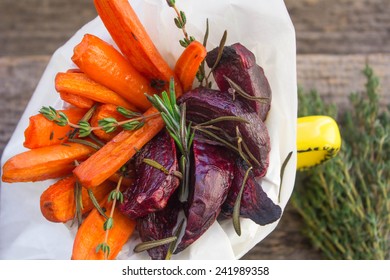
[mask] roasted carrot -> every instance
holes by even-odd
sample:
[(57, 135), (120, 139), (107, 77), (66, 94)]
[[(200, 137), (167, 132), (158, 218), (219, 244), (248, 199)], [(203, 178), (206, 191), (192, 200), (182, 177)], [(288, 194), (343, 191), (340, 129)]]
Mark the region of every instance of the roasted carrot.
[[(121, 114), (117, 111), (117, 107), (116, 105), (108, 104), (101, 104), (96, 110), (92, 116), (90, 123), (91, 123), (91, 126), (95, 127), (99, 126), (99, 120), (101, 120), (105, 118), (114, 118), (118, 121), (124, 121), (126, 118)], [(96, 136), (105, 141), (109, 141), (122, 131), (122, 127), (118, 127), (115, 131), (108, 133), (107, 133), (103, 130), (99, 129), (97, 130), (93, 130), (93, 132)]]
[(26, 151), (16, 155), (7, 160), (3, 166), (3, 171), (2, 180), (5, 182), (32, 182), (61, 177), (70, 174), (74, 167), (74, 160), (84, 160), (95, 151), (88, 146), (76, 143), (64, 143), (61, 144), (38, 148)]
[(193, 41), (187, 46), (177, 61), (174, 70), (181, 83), (184, 93), (192, 89), (192, 86), (200, 65), (206, 56), (207, 52), (206, 48), (202, 44), (197, 41)]
[(88, 98), (83, 97), (79, 95), (62, 91), (63, 92), (59, 92), (60, 98), (64, 101), (74, 106), (79, 108), (88, 109), (92, 107), (95, 103), (94, 101)]
[[(75, 195), (75, 189), (76, 179), (72, 174), (59, 180), (47, 188), (42, 194), (40, 198), (40, 206), (43, 216), (48, 220), (52, 222), (66, 222), (74, 218), (76, 210)], [(97, 201), (101, 201), (115, 187), (115, 183), (109, 181), (105, 181), (100, 185), (90, 189), (93, 193)], [(94, 206), (88, 194), (88, 190), (85, 188), (81, 188), (82, 207), (82, 214), (85, 214), (92, 210)]]
[[(85, 187), (89, 187), (99, 185), (118, 170), (140, 149), (149, 141), (164, 127), (164, 123), (161, 117), (158, 114), (157, 116), (146, 120), (144, 126), (137, 130), (133, 131), (124, 130), (121, 132), (92, 156), (75, 168), (74, 173), (79, 180)], [(147, 116), (159, 113), (153, 106), (143, 115)]]
[[(96, 249), (99, 244), (104, 242), (106, 233), (104, 230), (103, 225), (106, 219), (94, 208), (88, 215), (78, 230), (74, 242), (71, 260), (100, 260), (104, 259), (104, 255), (102, 251), (96, 252)], [(137, 223), (123, 214), (116, 208), (113, 215), (114, 225), (109, 231), (107, 243), (110, 248), (110, 252), (108, 256), (110, 260), (115, 259), (125, 243), (126, 243), (132, 234)], [(101, 206), (102, 206), (106, 209), (111, 209), (112, 204), (105, 199)]]
[(61, 73), (57, 73), (55, 80), (55, 87), (58, 92), (65, 92), (73, 94), (99, 102), (104, 104), (105, 103), (112, 104), (124, 107), (131, 110), (137, 110), (135, 106), (131, 104), (125, 99), (123, 97), (102, 85), (94, 81), (88, 77), (83, 73), (63, 73), (59, 72)]
[(171, 69), (158, 50), (130, 4), (128, 0), (118, 0), (114, 1), (100, 0), (94, 0), (95, 7), (104, 24), (121, 51), (128, 59), (133, 66), (141, 73), (151, 80), (158, 81), (163, 81), (168, 89), (169, 81), (173, 76), (175, 79), (175, 87), (178, 94), (181, 95), (182, 91), (180, 83), (176, 77), (174, 71)]
[[(59, 144), (65, 142), (68, 138), (68, 133), (73, 129), (68, 125), (64, 126), (60, 126), (51, 121), (47, 119), (41, 114), (37, 114), (29, 118), (29, 125), (24, 132), (25, 140), (23, 144), (25, 148), (33, 149), (42, 147), (47, 146)], [(71, 109), (58, 110), (66, 114), (70, 122), (74, 123), (78, 123), (82, 117), (86, 114), (87, 110), (83, 109), (75, 108), (69, 108)]]
[(86, 34), (78, 45), (74, 49), (74, 53), (72, 57), (72, 61), (89, 77), (96, 82), (108, 88), (117, 93), (141, 110), (145, 112), (151, 105), (145, 96), (145, 93), (151, 94), (157, 91), (150, 86), (150, 82), (135, 69), (119, 51), (101, 39), (91, 34)]

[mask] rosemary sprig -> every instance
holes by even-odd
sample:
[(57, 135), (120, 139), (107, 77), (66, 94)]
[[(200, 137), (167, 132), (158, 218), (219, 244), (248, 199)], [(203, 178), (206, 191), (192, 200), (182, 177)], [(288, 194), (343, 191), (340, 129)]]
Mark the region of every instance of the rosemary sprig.
[(287, 165), (289, 161), (290, 160), (293, 153), (293, 151), (290, 151), (285, 159), (282, 164), (280, 172), (280, 183), (278, 197), (278, 201), (280, 204), (280, 198), (282, 186), (283, 182), (284, 172)]
[(64, 112), (58, 111), (51, 106), (47, 107), (43, 106), (39, 112), (46, 118), (60, 126), (64, 126), (68, 125), (73, 128), (77, 131), (79, 137), (85, 137), (90, 136), (92, 131), (97, 130), (102, 130), (108, 133), (115, 131), (117, 127), (121, 127), (125, 130), (136, 130), (141, 128), (145, 124), (145, 120), (156, 116), (160, 114), (158, 113), (145, 116), (137, 112), (133, 112), (122, 107), (117, 108), (118, 112), (130, 119), (118, 122), (115, 118), (110, 117), (102, 119), (98, 121), (99, 126), (93, 128), (88, 121), (90, 118), (84, 118), (76, 124), (70, 122), (68, 118)]
[(251, 166), (246, 170), (241, 187), (236, 199), (233, 209), (233, 213), (232, 218), (233, 222), (233, 226), (238, 236), (242, 235), (241, 234), (240, 215), (240, 211), (242, 195), (245, 188), (246, 183), (248, 179), (249, 174), (252, 169), (252, 166)]
[(164, 245), (171, 243), (177, 240), (177, 238), (176, 236), (173, 236), (158, 240), (147, 241), (136, 245), (133, 250), (136, 253), (138, 253)]
[(166, 91), (162, 92), (161, 97), (156, 94), (152, 96), (146, 94), (146, 96), (151, 103), (161, 114), (162, 119), (164, 120), (167, 130), (172, 138), (173, 138), (181, 154), (179, 162), (180, 162), (180, 171), (183, 175), (180, 191), (180, 201), (186, 201), (189, 193), (188, 187), (189, 181), (190, 159), (190, 148), (192, 144), (194, 133), (191, 127), (191, 123), (187, 125), (186, 122), (186, 110), (185, 103), (179, 107), (176, 102), (174, 82), (171, 78), (169, 88), (169, 97)]
[(224, 77), (229, 84), (232, 91), (231, 91), (233, 95), (233, 100), (235, 100), (235, 95), (236, 93), (240, 95), (242, 97), (246, 99), (256, 101), (264, 104), (268, 104), (270, 101), (270, 99), (266, 97), (260, 97), (252, 96), (247, 93), (237, 84), (229, 78), (228, 77), (224, 75)]

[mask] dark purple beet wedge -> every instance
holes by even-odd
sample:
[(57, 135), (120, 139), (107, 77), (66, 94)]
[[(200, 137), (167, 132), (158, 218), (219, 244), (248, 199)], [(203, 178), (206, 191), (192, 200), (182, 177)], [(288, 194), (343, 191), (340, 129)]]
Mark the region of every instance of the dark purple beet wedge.
[[(140, 150), (136, 157), (136, 177), (135, 181), (129, 188), (124, 191), (124, 202), (119, 207), (120, 211), (132, 218), (137, 218), (162, 209), (166, 206), (169, 198), (175, 191), (178, 187), (180, 182), (178, 178), (172, 173), (178, 170), (178, 165), (175, 144), (173, 140), (167, 132), (164, 130), (157, 135)], [(144, 162), (144, 159), (151, 159), (163, 166), (168, 172), (168, 174)]]
[[(220, 90), (224, 92), (228, 92), (228, 89), (231, 88), (228, 79), (232, 81), (250, 96), (258, 98), (266, 98), (268, 103), (262, 103), (258, 101), (247, 99), (240, 96), (237, 97), (250, 105), (252, 109), (259, 114), (261, 120), (265, 120), (270, 109), (272, 95), (270, 86), (264, 72), (263, 68), (256, 64), (256, 59), (253, 53), (239, 43), (236, 43), (230, 46), (225, 46), (220, 60), (217, 66), (213, 71), (214, 78)], [(206, 61), (210, 69), (214, 64), (218, 55), (218, 47), (207, 53)]]
[[(175, 192), (171, 197), (168, 202), (165, 208), (160, 211), (157, 211), (144, 216), (137, 219), (137, 226), (142, 242), (152, 241), (164, 239), (175, 235), (175, 229), (181, 204)], [(148, 250), (149, 257), (154, 260), (162, 260), (166, 257), (170, 244), (166, 244)]]
[[(219, 131), (212, 131), (222, 136), (223, 133), (228, 134), (232, 138), (236, 138), (238, 129), (245, 144), (250, 153), (244, 152), (252, 155), (254, 159), (249, 159), (254, 168), (254, 172), (256, 176), (261, 177), (265, 175), (269, 164), (270, 140), (267, 127), (257, 114), (247, 105), (240, 100), (233, 100), (231, 95), (215, 90), (204, 88), (197, 88), (188, 92), (179, 99), (180, 104), (186, 102), (187, 114), (187, 120), (191, 121), (196, 124), (203, 123), (219, 117), (228, 116), (240, 117), (248, 122), (230, 121), (225, 121), (212, 124), (220, 129), (224, 132)], [(242, 150), (246, 150), (243, 144)], [(236, 143), (231, 144), (236, 145)]]
[[(250, 172), (244, 189), (241, 201), (240, 212), (240, 217), (248, 218), (260, 225), (265, 225), (274, 222), (280, 218), (281, 214), (281, 208), (272, 201), (263, 190), (261, 185), (256, 181), (252, 172)], [(242, 160), (238, 159), (234, 171), (234, 178), (226, 200), (223, 205), (221, 213), (226, 217), (230, 217), (233, 212), (234, 205), (241, 187), (248, 167)]]
[(184, 234), (175, 252), (177, 253), (183, 250), (195, 241), (213, 224), (220, 212), (221, 206), (225, 200), (233, 177), (233, 160), (229, 151), (223, 147), (207, 144), (195, 138), (193, 144), (193, 151), (194, 159), (193, 168), (194, 170), (191, 185), (191, 192), (188, 201), (188, 205), (186, 210), (187, 222)]

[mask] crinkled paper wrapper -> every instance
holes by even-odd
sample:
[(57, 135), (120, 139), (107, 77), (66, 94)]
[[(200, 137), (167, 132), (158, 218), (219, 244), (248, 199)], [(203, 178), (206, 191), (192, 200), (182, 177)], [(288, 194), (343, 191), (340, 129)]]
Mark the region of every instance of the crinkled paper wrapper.
[[(258, 64), (263, 67), (273, 93), (272, 106), (266, 121), (271, 140), (270, 165), (266, 176), (262, 181), (263, 188), (271, 199), (284, 209), (293, 190), (296, 170), (296, 122), (297, 100), (295, 31), (283, 1), (279, 0), (226, 0), (222, 1), (196, 0), (191, 1), (177, 1), (178, 7), (187, 13), (187, 31), (202, 42), (206, 25), (206, 19), (209, 19), (210, 33), (207, 47), (208, 51), (218, 46), (224, 30), (228, 31), (227, 46), (239, 41), (254, 53)], [(0, 224), (0, 259), (70, 259), (76, 227), (69, 224), (56, 224), (45, 220), (40, 211), (40, 194), (55, 181), (50, 180), (36, 183), (1, 183)], [(54, 53), (2, 157), (2, 166), (8, 158), (23, 151), (24, 131), (28, 124), (29, 116), (36, 114), (42, 106), (51, 105), (59, 109), (63, 105), (55, 91), (54, 78), (57, 72), (77, 67), (71, 61), (74, 46), (80, 42), (84, 34), (91, 33), (115, 45), (98, 17), (83, 27), (63, 46)], [(239, 238), (235, 233), (230, 219), (220, 223), (215, 222), (201, 238), (180, 254), (174, 255), (173, 259), (239, 259), (275, 229), (279, 220), (266, 226), (259, 226), (247, 219), (241, 219), (242, 234)], [(130, 1), (135, 10), (162, 54), (172, 67), (183, 49), (177, 41), (183, 37), (181, 31), (177, 29), (173, 22), (175, 15), (173, 9), (168, 7), (165, 0), (147, 0), (145, 1)], [(148, 259), (147, 253), (133, 254), (133, 248), (140, 240), (135, 234), (118, 255), (118, 259)], [(290, 151), (294, 153), (285, 170), (283, 184), (279, 195), (281, 165)]]

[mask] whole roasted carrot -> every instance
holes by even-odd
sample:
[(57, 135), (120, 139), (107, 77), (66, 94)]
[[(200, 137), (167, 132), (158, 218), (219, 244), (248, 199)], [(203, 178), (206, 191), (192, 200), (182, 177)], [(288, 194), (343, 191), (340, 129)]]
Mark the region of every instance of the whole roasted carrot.
[(76, 143), (64, 143), (61, 144), (38, 148), (26, 151), (16, 155), (7, 160), (3, 166), (3, 171), (2, 180), (5, 182), (32, 182), (61, 177), (70, 174), (75, 167), (74, 162), (76, 160), (80, 161), (85, 160), (95, 150), (88, 146)]
[[(99, 120), (101, 120), (105, 118), (114, 118), (118, 121), (124, 121), (126, 118), (121, 114), (117, 111), (117, 107), (116, 105), (108, 104), (101, 104), (96, 110), (92, 116), (90, 123), (91, 123), (91, 126), (95, 127), (99, 126)], [(103, 130), (99, 129), (97, 130), (93, 130), (93, 132), (96, 136), (105, 141), (109, 141), (122, 131), (122, 127), (116, 127), (118, 128), (114, 131), (109, 133), (107, 133)]]
[(62, 72), (56, 74), (55, 81), (55, 87), (58, 92), (65, 92), (73, 94), (99, 102), (105, 104), (105, 103), (112, 104), (124, 107), (131, 110), (137, 110), (135, 106), (131, 104), (125, 99), (123, 97), (102, 85), (96, 82), (89, 78), (86, 74), (82, 73), (60, 73)]
[[(47, 119), (41, 114), (37, 114), (29, 118), (29, 125), (24, 132), (25, 140), (23, 144), (25, 148), (33, 149), (53, 145), (59, 144), (65, 142), (68, 138), (68, 133), (73, 129), (68, 125), (64, 126), (60, 126), (51, 121)], [(62, 110), (58, 111), (66, 114), (70, 122), (74, 123), (78, 123), (88, 110), (76, 108), (71, 108), (69, 109)]]
[(119, 51), (101, 39), (91, 34), (86, 34), (78, 45), (74, 49), (74, 53), (72, 57), (72, 61), (89, 77), (96, 82), (112, 90), (120, 95), (132, 104), (143, 111), (147, 110), (151, 105), (144, 94), (146, 93), (151, 94), (157, 91), (150, 86), (150, 81), (140, 74)]
[(128, 0), (118, 0), (114, 1), (100, 0), (94, 0), (95, 7), (99, 15), (107, 29), (123, 54), (127, 57), (130, 62), (137, 70), (148, 78), (157, 82), (164, 82), (167, 89), (169, 84), (170, 79), (174, 76), (176, 90), (179, 95), (182, 93), (181, 85), (174, 72), (169, 66), (159, 52), (133, 9)]
[[(152, 118), (148, 118), (145, 122), (145, 125), (139, 129), (134, 131), (124, 130), (117, 135), (109, 142), (92, 156), (75, 168), (73, 172), (82, 184), (86, 187), (92, 187), (100, 184), (122, 167), (131, 157), (149, 141), (164, 127), (164, 122), (159, 114)], [(150, 116), (159, 112), (153, 107), (152, 107), (143, 115)]]
[[(42, 194), (40, 198), (40, 206), (43, 216), (48, 220), (52, 222), (66, 222), (74, 218), (76, 210), (75, 195), (75, 189), (76, 179), (72, 174), (59, 180), (47, 188)], [(99, 201), (106, 197), (109, 192), (115, 187), (115, 183), (109, 181), (105, 181), (100, 185), (90, 189), (93, 193), (95, 198)], [(92, 210), (94, 206), (86, 188), (81, 188), (82, 207), (82, 214), (85, 214)]]
[(83, 97), (76, 94), (70, 93), (64, 91), (60, 91), (62, 92), (59, 92), (60, 98), (64, 101), (74, 106), (79, 108), (88, 109), (92, 107), (95, 103), (94, 101), (88, 98)]
[(192, 86), (200, 65), (206, 56), (207, 52), (206, 48), (202, 44), (197, 41), (193, 41), (186, 47), (176, 63), (174, 70), (181, 83), (184, 92), (191, 90)]
[[(100, 260), (104, 259), (104, 253), (96, 250), (97, 246), (105, 240), (105, 233), (103, 225), (106, 220), (95, 208), (88, 215), (78, 230), (74, 242), (71, 260)], [(134, 231), (136, 224), (137, 223), (123, 214), (119, 210), (115, 210), (113, 216), (114, 224), (108, 235), (107, 244), (110, 248), (110, 252), (107, 259), (114, 260)], [(100, 205), (106, 209), (110, 209), (112, 203), (106, 200)]]

